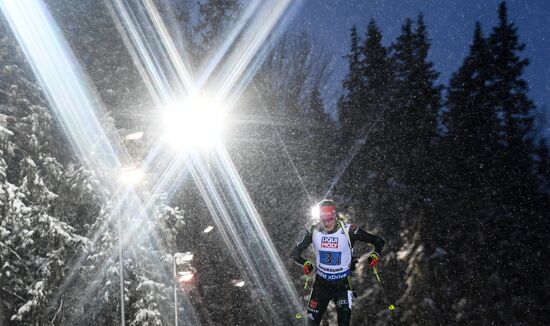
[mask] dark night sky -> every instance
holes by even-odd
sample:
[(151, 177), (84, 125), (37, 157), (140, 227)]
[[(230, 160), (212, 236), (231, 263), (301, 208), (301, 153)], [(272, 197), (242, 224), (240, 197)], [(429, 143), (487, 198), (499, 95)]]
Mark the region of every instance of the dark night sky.
[[(296, 30), (299, 25), (309, 30), (313, 37), (317, 41), (330, 53), (334, 61), (334, 74), (328, 86), (334, 90), (346, 73), (346, 61), (341, 58), (349, 49), (349, 30), (353, 24), (357, 24), (361, 36), (364, 37), (367, 24), (371, 17), (375, 19), (382, 32), (384, 45), (389, 45), (398, 35), (405, 18), (410, 16), (414, 20), (420, 12), (424, 14), (432, 44), (430, 58), (434, 63), (437, 70), (441, 72), (440, 82), (447, 84), (451, 75), (460, 65), (470, 46), (475, 22), (480, 20), (486, 37), (497, 22), (497, 8), (500, 0), (316, 0), (306, 0), (295, 17), (291, 28)], [(550, 93), (550, 12), (550, 0), (511, 0), (507, 2), (509, 19), (515, 23), (519, 30), (520, 40), (528, 45), (523, 55), (532, 63), (527, 67), (524, 75), (531, 88), (530, 95), (537, 105), (550, 104), (547, 97)], [(334, 100), (329, 100), (327, 105), (334, 105)]]

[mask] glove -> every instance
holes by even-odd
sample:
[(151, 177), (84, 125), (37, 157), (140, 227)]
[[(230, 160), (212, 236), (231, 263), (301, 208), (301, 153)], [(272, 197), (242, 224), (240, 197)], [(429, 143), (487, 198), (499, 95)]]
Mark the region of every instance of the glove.
[(313, 271), (314, 267), (313, 264), (311, 264), (309, 260), (306, 260), (303, 265), (303, 268), (304, 274), (308, 275), (309, 274)]
[(379, 261), (379, 254), (375, 252), (372, 252), (367, 259), (367, 261), (369, 265), (369, 267), (373, 268), (376, 267)]

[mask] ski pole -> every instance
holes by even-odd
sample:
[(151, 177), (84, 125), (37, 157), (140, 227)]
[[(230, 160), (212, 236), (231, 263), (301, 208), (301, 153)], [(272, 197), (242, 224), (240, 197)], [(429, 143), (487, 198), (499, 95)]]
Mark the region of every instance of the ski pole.
[[(304, 297), (307, 297), (307, 290), (309, 282), (309, 275), (306, 275), (306, 277), (304, 287)], [(299, 311), (295, 316), (296, 319), (301, 319), (302, 317), (302, 315)], [(306, 303), (306, 311), (307, 309), (307, 301)]]
[[(381, 288), (385, 298), (386, 303), (389, 302), (384, 286), (383, 286), (378, 272), (377, 267), (372, 267), (373, 271), (374, 274)], [(391, 311), (395, 310), (395, 305), (393, 304), (389, 304), (388, 309)]]
[(378, 282), (381, 284), (381, 279), (380, 279), (378, 271), (376, 267), (373, 267), (373, 271)]

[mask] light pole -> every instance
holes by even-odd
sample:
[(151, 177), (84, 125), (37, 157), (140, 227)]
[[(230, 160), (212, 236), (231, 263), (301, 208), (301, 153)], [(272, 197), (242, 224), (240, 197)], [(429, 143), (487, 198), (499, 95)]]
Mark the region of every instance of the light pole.
[(182, 277), (178, 278), (177, 266), (188, 264), (193, 258), (193, 254), (190, 252), (182, 253), (174, 253), (173, 258), (173, 265), (174, 299), (174, 315), (175, 321), (174, 325), (178, 326), (178, 314), (177, 309), (178, 311), (177, 298), (177, 286), (180, 280), (183, 282), (189, 282), (194, 276), (194, 269), (189, 266), (190, 270), (189, 271), (180, 273)]
[[(122, 241), (122, 214), (119, 214), (118, 223), (118, 232), (119, 244), (118, 248), (119, 262), (119, 271), (120, 293), (121, 315), (121, 325), (125, 326), (125, 312), (124, 287), (123, 264)], [(127, 187), (130, 187), (136, 185), (142, 181), (144, 175), (142, 170), (133, 166), (130, 167), (122, 168), (119, 175), (119, 183)], [(138, 131), (133, 133), (125, 135), (122, 139), (123, 144), (127, 141), (133, 141), (141, 139), (143, 135), (143, 131)], [(123, 211), (119, 209), (119, 213)]]
[[(122, 233), (122, 214), (119, 214), (118, 223), (118, 244), (119, 266), (120, 297), (121, 313), (121, 325), (125, 326), (125, 311), (124, 288), (123, 262), (122, 241), (123, 238)], [(136, 185), (142, 181), (144, 175), (142, 170), (134, 167), (128, 167), (121, 170), (119, 177), (119, 182), (123, 185), (130, 187)], [(121, 212), (124, 210), (118, 210)]]
[(122, 219), (119, 215), (118, 227), (119, 247), (118, 245), (119, 255), (119, 261), (120, 291), (121, 313), (121, 326), (125, 326), (125, 316), (124, 305), (125, 307), (124, 298), (124, 286), (123, 267), (122, 244)]
[(173, 269), (174, 287), (173, 285), (174, 293), (174, 310), (175, 326), (178, 326), (177, 298), (177, 288), (176, 286), (177, 278), (176, 258), (176, 254), (174, 254), (173, 259)]

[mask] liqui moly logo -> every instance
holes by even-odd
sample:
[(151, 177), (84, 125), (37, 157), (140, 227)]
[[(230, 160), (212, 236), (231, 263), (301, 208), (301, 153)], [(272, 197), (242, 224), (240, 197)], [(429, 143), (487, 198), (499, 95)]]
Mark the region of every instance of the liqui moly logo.
[(338, 237), (329, 237), (323, 236), (321, 240), (321, 248), (338, 248)]

